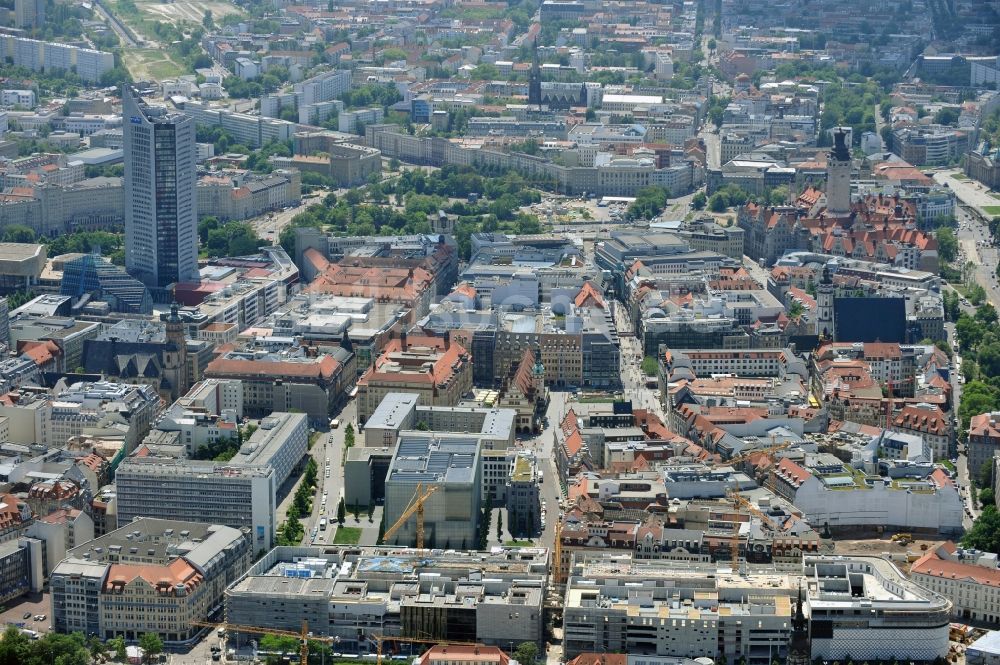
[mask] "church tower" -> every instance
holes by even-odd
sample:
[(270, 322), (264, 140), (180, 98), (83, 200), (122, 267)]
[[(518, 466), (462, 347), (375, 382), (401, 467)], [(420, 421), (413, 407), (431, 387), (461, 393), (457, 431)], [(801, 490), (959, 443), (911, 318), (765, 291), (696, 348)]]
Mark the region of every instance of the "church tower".
[(792, 623), (792, 630), (790, 638), (787, 665), (811, 665), (811, 645), (808, 622), (804, 615), (804, 600), (801, 584), (798, 590), (798, 596), (795, 614)]
[(851, 178), (852, 162), (849, 147), (846, 143), (846, 133), (841, 128), (837, 128), (834, 134), (835, 145), (828, 155), (826, 197), (828, 217), (845, 217), (849, 215), (851, 210)]
[(532, 64), (529, 78), (528, 105), (541, 106), (542, 102), (540, 66), (539, 62), (537, 37), (533, 43), (532, 52)]
[(536, 348), (533, 354), (535, 359), (532, 369), (532, 381), (536, 394), (540, 399), (544, 399), (546, 393), (545, 388), (545, 370), (542, 361), (540, 348)]
[(164, 353), (164, 370), (169, 373), (173, 384), (171, 394), (174, 400), (184, 395), (190, 387), (186, 349), (185, 325), (179, 315), (179, 306), (175, 301), (171, 306), (170, 314), (166, 318), (165, 322), (167, 343), (173, 347)]
[(829, 265), (823, 267), (823, 274), (821, 282), (817, 287), (817, 306), (816, 333), (821, 337), (827, 340), (834, 340), (834, 301), (835, 287), (832, 281)]

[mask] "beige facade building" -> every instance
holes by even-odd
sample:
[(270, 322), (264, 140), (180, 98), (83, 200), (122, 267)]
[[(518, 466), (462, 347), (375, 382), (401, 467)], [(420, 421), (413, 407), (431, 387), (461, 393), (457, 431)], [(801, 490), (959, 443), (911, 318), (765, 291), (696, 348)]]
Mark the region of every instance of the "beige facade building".
[(127, 640), (136, 640), (145, 633), (157, 634), (165, 643), (181, 644), (196, 639), (201, 629), (194, 622), (203, 621), (221, 605), (225, 588), (249, 567), (253, 553), (248, 532), (225, 526), (157, 519), (140, 519), (120, 529), (72, 549), (51, 575), (53, 631), (64, 633), (78, 631), (104, 639), (122, 635)]

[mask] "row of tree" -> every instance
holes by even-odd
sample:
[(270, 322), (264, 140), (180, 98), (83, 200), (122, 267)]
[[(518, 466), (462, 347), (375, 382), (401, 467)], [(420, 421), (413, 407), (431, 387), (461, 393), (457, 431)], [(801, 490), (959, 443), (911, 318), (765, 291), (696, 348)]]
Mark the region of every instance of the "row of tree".
[[(127, 662), (126, 644), (123, 638), (116, 637), (104, 642), (95, 636), (88, 638), (78, 631), (69, 635), (51, 632), (36, 640), (31, 639), (14, 626), (8, 626), (0, 638), (0, 665), (89, 665), (93, 662), (100, 662), (109, 658), (122, 663)], [(151, 664), (163, 651), (163, 642), (156, 633), (147, 633), (140, 636), (139, 647), (144, 651), (143, 662)]]

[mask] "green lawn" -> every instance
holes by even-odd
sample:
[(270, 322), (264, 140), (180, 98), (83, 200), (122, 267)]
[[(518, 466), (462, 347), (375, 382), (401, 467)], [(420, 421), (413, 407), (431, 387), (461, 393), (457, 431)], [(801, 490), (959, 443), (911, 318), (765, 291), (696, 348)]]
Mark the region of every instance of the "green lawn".
[(1000, 205), (995, 206), (982, 206), (983, 211), (992, 216), (1000, 215)]
[(534, 546), (534, 542), (527, 540), (509, 540), (504, 542), (504, 545), (510, 547), (529, 547)]
[(354, 527), (349, 527), (341, 526), (337, 528), (333, 544), (340, 544), (351, 545), (358, 544), (362, 533), (362, 529)]
[(940, 460), (940, 463), (948, 469), (953, 472), (956, 470), (955, 466), (950, 460), (944, 459), (946, 460)]
[(962, 181), (966, 181), (970, 179), (969, 177), (964, 174), (960, 173), (954, 173), (950, 175), (951, 178)]

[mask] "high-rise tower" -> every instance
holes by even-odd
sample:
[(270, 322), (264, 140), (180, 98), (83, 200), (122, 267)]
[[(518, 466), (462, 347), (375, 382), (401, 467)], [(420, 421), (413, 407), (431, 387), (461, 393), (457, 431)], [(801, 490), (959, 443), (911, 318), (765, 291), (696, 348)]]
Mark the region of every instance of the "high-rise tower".
[(195, 123), (191, 118), (165, 108), (146, 105), (134, 88), (127, 85), (123, 87), (123, 107), (126, 270), (150, 288), (156, 300), (169, 302), (166, 287), (177, 282), (194, 280), (198, 278)]
[(851, 177), (852, 163), (850, 151), (846, 141), (846, 133), (840, 127), (834, 133), (835, 145), (828, 155), (826, 199), (827, 203), (827, 215), (833, 217), (843, 217), (850, 215), (851, 191)]
[(533, 44), (532, 53), (532, 64), (529, 77), (528, 104), (538, 106), (542, 104), (541, 82), (540, 63), (539, 65), (537, 37)]

